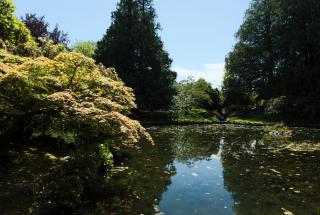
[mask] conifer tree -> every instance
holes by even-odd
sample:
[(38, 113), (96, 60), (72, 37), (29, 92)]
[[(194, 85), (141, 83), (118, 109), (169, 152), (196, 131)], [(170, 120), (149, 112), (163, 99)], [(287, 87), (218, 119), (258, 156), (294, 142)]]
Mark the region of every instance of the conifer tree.
[(108, 67), (114, 67), (118, 71), (119, 75), (127, 85), (133, 88), (136, 95), (138, 107), (139, 109), (150, 110), (163, 109), (169, 107), (174, 93), (174, 89), (173, 85), (176, 75), (170, 68), (172, 61), (169, 57), (158, 34), (160, 27), (156, 20), (156, 13), (151, 0), (122, 0), (118, 3), (117, 10), (112, 13), (112, 24), (102, 39), (97, 45), (97, 49), (95, 57), (97, 61), (102, 63)]

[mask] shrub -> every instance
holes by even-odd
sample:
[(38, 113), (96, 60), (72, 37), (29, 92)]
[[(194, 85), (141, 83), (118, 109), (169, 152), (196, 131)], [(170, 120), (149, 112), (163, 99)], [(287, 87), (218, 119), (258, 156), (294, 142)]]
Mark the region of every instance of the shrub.
[(274, 98), (267, 101), (266, 104), (265, 110), (265, 114), (270, 115), (275, 115), (273, 116), (281, 115), (285, 113), (285, 110), (288, 105), (287, 98), (285, 96), (281, 96), (281, 97)]
[(0, 38), (6, 46), (5, 50), (6, 49), (13, 52), (21, 55), (30, 56), (36, 54), (37, 46), (29, 31), (21, 20), (18, 19), (13, 13), (15, 9), (15, 6), (11, 0), (1, 0), (0, 3)]
[(79, 42), (74, 45), (73, 44), (72, 50), (75, 52), (81, 53), (88, 57), (93, 57), (95, 53), (97, 46), (96, 42), (90, 41), (81, 41), (83, 42)]
[(2, 146), (8, 143), (14, 143), (16, 147), (31, 146), (44, 150), (58, 151), (61, 147), (65, 149), (62, 156), (57, 154), (46, 153), (44, 157), (50, 161), (49, 170), (42, 175), (38, 176), (37, 187), (34, 194), (36, 198), (32, 210), (41, 213), (50, 213), (57, 214), (63, 212), (71, 215), (74, 210), (78, 210), (85, 201), (86, 196), (93, 195), (101, 190), (109, 175), (113, 162), (113, 157), (110, 151), (133, 145), (143, 138), (152, 143), (151, 137), (138, 122), (128, 117), (132, 108), (136, 107), (132, 90), (124, 85), (117, 76), (113, 69), (106, 69), (100, 65), (96, 65), (94, 60), (78, 53), (64, 52), (51, 59), (44, 57), (32, 58), (15, 56), (8, 54), (1, 54), (0, 58), (5, 59), (0, 64), (0, 137)]
[(33, 59), (29, 58), (23, 63), (17, 67), (13, 67), (8, 64), (3, 64), (9, 68), (3, 69), (5, 73), (0, 76), (0, 97), (2, 116), (0, 119), (3, 124), (9, 123), (4, 118), (11, 118), (13, 122), (17, 123), (22, 121), (30, 126), (32, 133), (49, 134), (56, 130), (56, 133), (68, 131), (75, 134), (75, 141), (92, 138), (99, 139), (106, 137), (117, 137), (122, 142), (133, 143), (138, 141), (140, 135), (144, 136), (150, 139), (144, 129), (139, 123), (125, 116), (130, 113), (130, 109), (135, 108), (134, 97), (132, 90), (124, 85), (121, 81), (112, 77), (108, 77), (106, 72), (95, 65), (94, 60), (77, 53), (61, 53), (52, 60), (42, 57)]
[(64, 45), (62, 44), (56, 44), (51, 40), (47, 38), (44, 38), (39, 40), (40, 46), (39, 50), (40, 52), (39, 54), (42, 56), (52, 59), (58, 55), (59, 54), (67, 51)]

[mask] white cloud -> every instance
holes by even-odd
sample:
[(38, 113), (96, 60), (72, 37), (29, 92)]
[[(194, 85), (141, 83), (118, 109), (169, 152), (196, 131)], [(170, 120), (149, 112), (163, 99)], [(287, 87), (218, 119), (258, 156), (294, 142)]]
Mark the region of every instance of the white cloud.
[(202, 78), (211, 83), (214, 88), (216, 87), (220, 88), (222, 85), (223, 78), (224, 74), (224, 63), (218, 63), (214, 64), (207, 64), (203, 65), (202, 69), (198, 70), (189, 69), (177, 66), (173, 67), (173, 71), (177, 72), (178, 76), (178, 81), (185, 79), (189, 76), (191, 76), (195, 78), (196, 79)]

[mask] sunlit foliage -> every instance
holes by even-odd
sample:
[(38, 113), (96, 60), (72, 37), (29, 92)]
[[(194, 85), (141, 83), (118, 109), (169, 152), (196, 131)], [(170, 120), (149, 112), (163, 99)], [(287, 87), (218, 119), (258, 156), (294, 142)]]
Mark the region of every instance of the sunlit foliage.
[(30, 32), (23, 23), (23, 22), (16, 17), (13, 13), (15, 9), (15, 6), (11, 0), (1, 0), (0, 3), (0, 40), (2, 44), (0, 48), (5, 49), (9, 51), (23, 55), (34, 55), (36, 48), (36, 44), (31, 35)]
[(116, 73), (111, 69), (105, 69), (104, 67), (95, 65), (94, 60), (77, 53), (62, 53), (51, 60), (45, 57), (41, 57), (33, 59), (29, 58), (21, 58), (4, 54), (0, 54), (4, 60), (1, 64), (0, 89), (1, 112), (2, 112), (0, 120), (7, 137), (10, 130), (18, 127), (22, 124), (30, 129), (30, 136), (43, 134), (72, 132), (76, 141), (92, 138), (101, 139), (108, 137), (116, 137), (123, 141), (130, 143), (134, 143), (138, 141), (141, 135), (146, 135), (143, 128), (135, 121), (130, 120), (126, 115), (130, 112), (130, 109), (135, 108), (134, 97), (131, 89), (125, 86), (117, 77)]
[[(21, 57), (3, 52), (0, 52), (0, 136), (2, 148), (11, 148), (13, 143), (15, 148), (35, 147), (35, 151), (28, 153), (31, 160), (46, 160), (44, 164), (46, 170), (34, 175), (37, 184), (42, 184), (33, 189), (33, 196), (34, 200), (32, 209), (38, 213), (49, 212), (54, 214), (66, 210), (71, 212), (78, 209), (79, 205), (83, 204), (83, 197), (89, 193), (100, 192), (108, 178), (113, 162), (113, 156), (111, 152), (128, 146), (132, 146), (142, 139), (152, 142), (151, 137), (141, 125), (128, 117), (130, 110), (136, 107), (133, 93), (131, 88), (126, 87), (118, 77), (114, 69), (107, 69), (101, 65), (96, 65), (94, 60), (79, 53), (64, 52), (51, 59), (44, 57), (33, 58), (27, 57)], [(35, 181), (27, 181), (25, 186), (31, 186)], [(33, 163), (29, 159), (27, 163)]]
[(196, 81), (191, 77), (187, 79), (175, 84), (177, 94), (173, 98), (173, 102), (172, 109), (179, 112), (183, 111), (187, 111), (193, 109), (203, 109), (210, 112), (216, 112), (219, 116), (223, 117), (225, 115), (224, 104), (224, 100), (222, 95), (219, 89), (213, 89), (210, 83), (206, 82), (203, 78)]
[(93, 57), (95, 53), (97, 46), (96, 42), (90, 41), (83, 41), (81, 42), (77, 42), (77, 43), (73, 45), (72, 50), (75, 52), (81, 53), (86, 56), (89, 57)]

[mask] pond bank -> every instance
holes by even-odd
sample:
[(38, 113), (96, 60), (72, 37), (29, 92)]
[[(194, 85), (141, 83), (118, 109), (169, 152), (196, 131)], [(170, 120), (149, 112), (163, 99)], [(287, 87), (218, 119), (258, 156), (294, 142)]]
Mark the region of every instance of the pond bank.
[(295, 127), (316, 128), (320, 128), (320, 120), (300, 119), (294, 119), (282, 118), (284, 119), (276, 118), (272, 118), (264, 116), (258, 115), (260, 116), (234, 116), (230, 117), (225, 120), (219, 120), (217, 116), (213, 114), (204, 113), (199, 111), (197, 112), (192, 112), (185, 116), (177, 116), (167, 111), (161, 111), (157, 112), (151, 112), (140, 114), (135, 117), (142, 125), (147, 126), (155, 126), (178, 125), (228, 125), (251, 126), (272, 126), (276, 125), (281, 124), (288, 127)]

